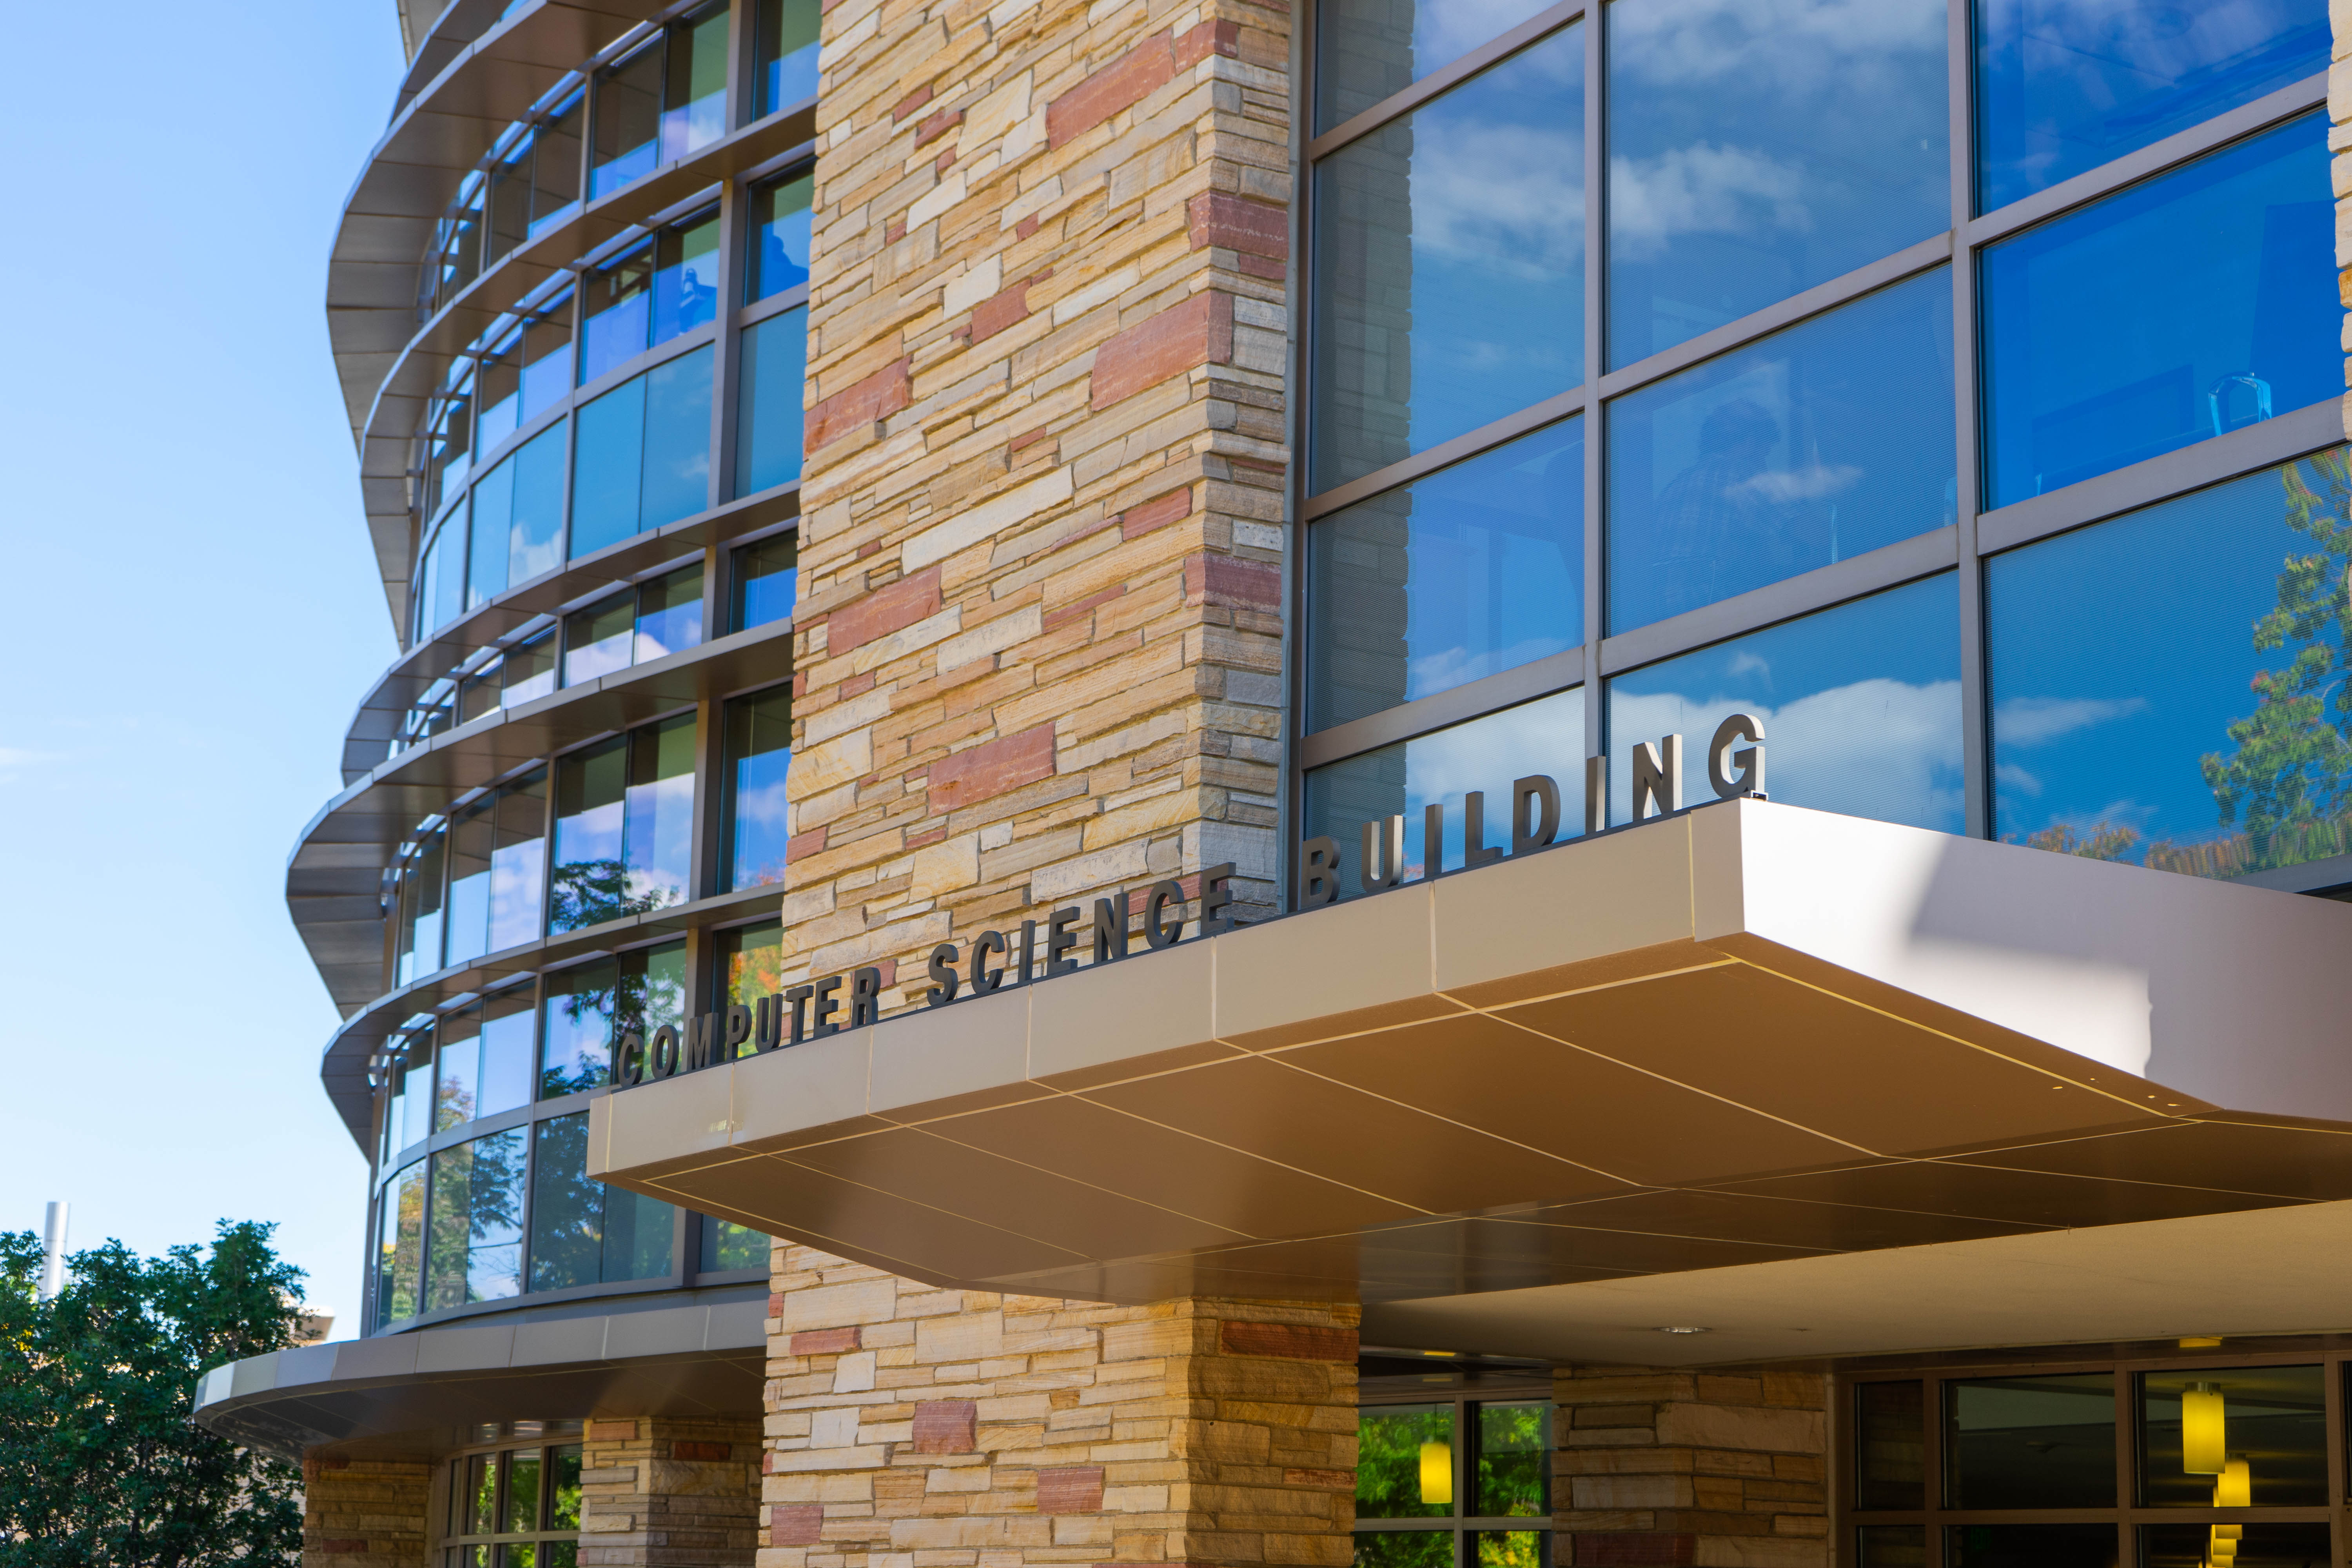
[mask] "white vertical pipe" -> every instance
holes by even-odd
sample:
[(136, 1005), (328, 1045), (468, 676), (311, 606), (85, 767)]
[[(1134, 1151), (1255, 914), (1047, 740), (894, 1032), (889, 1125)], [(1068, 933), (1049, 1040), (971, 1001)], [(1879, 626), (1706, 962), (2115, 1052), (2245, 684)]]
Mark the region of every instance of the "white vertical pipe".
[(47, 1206), (44, 1240), (44, 1263), (38, 1299), (46, 1301), (56, 1298), (63, 1288), (63, 1258), (67, 1238), (68, 1205), (61, 1201), (50, 1201)]

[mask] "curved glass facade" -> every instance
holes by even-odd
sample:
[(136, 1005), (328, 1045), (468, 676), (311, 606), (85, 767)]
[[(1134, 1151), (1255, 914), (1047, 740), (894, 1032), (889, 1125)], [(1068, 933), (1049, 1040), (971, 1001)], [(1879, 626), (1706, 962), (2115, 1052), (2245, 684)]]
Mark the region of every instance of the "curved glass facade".
[(2017, 0), (1895, 0), (1862, 12), (1818, 0), (1758, 12), (1716, 0), (1609, 0), (1549, 8), (1409, 3), (1317, 8), (1307, 285), (1298, 773), (1300, 833), (1338, 841), (1343, 895), (1360, 892), (1360, 826), (1403, 815), (1408, 867), (1458, 865), (1459, 847), (1420, 842), (1424, 806), (1458, 834), (1464, 795), (1540, 770), (1579, 794), (1586, 758), (1608, 758), (1602, 824), (1629, 820), (1633, 747), (1749, 712), (1771, 732), (1774, 800), (2217, 877), (2280, 870), (2352, 851), (2352, 710), (2335, 688), (2347, 492), (2339, 428), (2320, 416), (2341, 394), (2324, 85), (2328, 23), (2316, 0), (2231, 0), (2190, 11)]
[[(797, 581), (796, 525), (813, 164), (806, 146), (696, 183), (692, 165), (735, 134), (803, 110), (817, 87), (814, 0), (721, 1), (625, 31), (492, 136), (432, 235), (418, 269), (415, 353), (441, 353), (449, 367), (421, 398), (408, 470), (413, 556), (402, 626), (411, 651), (386, 679), (416, 694), (397, 715), (385, 755), (395, 758), (476, 721), (524, 714), (541, 738), (424, 810), (391, 856), (381, 899), (386, 936), (379, 1011), (396, 1019), (374, 1058), (369, 1331), (382, 1332), (540, 1299), (742, 1284), (765, 1272), (767, 1237), (587, 1179), (586, 1100), (607, 1084), (615, 1031), (688, 1026), (709, 1005), (775, 968), (780, 936), (772, 900), (733, 898), (782, 881), (791, 696), (770, 655), (675, 692), (644, 667), (788, 637)], [(451, 1485), (450, 1561), (564, 1562), (576, 1548), (579, 1452), (535, 1424), (486, 1432)], [(670, 207), (592, 227), (575, 218), (647, 206), (639, 186), (683, 164)], [(698, 530), (666, 547), (642, 536), (692, 517)], [(487, 321), (452, 355), (458, 321)]]

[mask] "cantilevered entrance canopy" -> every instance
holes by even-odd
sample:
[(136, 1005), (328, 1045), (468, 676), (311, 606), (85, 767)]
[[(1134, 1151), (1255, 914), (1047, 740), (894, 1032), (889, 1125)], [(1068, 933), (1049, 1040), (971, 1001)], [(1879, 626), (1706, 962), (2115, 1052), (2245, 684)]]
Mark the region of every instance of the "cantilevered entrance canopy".
[[(1820, 1288), (1886, 1289), (1950, 1275), (1948, 1247), (2127, 1225), (2163, 1237), (2166, 1221), (2306, 1205), (2313, 1237), (2347, 1227), (2325, 1201), (2352, 1197), (2352, 907), (1741, 799), (1601, 836), (614, 1093), (593, 1108), (592, 1175), (924, 1280), (1031, 1294), (1136, 1301), (1188, 1294), (1363, 1300), (1371, 1340), (1667, 1361), (1655, 1330), (1683, 1299), (1785, 1319)], [(1725, 1335), (1685, 1359), (1843, 1352), (1838, 1333), (1785, 1322), (1783, 1339), (1738, 1349)], [(1931, 1331), (1945, 1343), (1983, 1340), (1958, 1305)], [(1857, 1310), (1875, 1350), (1905, 1331), (1881, 1310)], [(1772, 1289), (1721, 1284), (1758, 1267), (1778, 1269)]]

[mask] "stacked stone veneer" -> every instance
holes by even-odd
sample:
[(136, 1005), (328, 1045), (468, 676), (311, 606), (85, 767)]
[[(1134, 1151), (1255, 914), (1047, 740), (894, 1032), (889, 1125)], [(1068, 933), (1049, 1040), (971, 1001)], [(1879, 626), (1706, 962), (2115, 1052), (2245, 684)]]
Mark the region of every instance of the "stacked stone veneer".
[(304, 1458), (303, 1568), (425, 1568), (426, 1558), (426, 1512), (434, 1466), (424, 1460), (376, 1459), (315, 1454)]
[(779, 1247), (769, 1367), (763, 1568), (1018, 1568), (1051, 1563), (1342, 1567), (1350, 1561), (1356, 1431), (1354, 1308), (1192, 1299), (1129, 1308), (932, 1289), (797, 1247)]
[(1558, 1559), (1579, 1568), (1824, 1568), (1829, 1560), (1826, 1481), (1828, 1429), (1825, 1379), (1814, 1374), (1779, 1373), (1738, 1373), (1580, 1366), (1556, 1376), (1557, 1447), (1554, 1458), (1555, 1529), (1570, 1552)]
[(885, 1013), (919, 988), (927, 953), (1023, 911), (1235, 862), (1238, 913), (1272, 903), (1279, 780), (1290, 180), (1289, 9), (1241, 0), (832, 0), (824, 13), (816, 184), (785, 931), (785, 977), (881, 966)]
[(756, 1549), (761, 1436), (758, 1421), (748, 1417), (732, 1421), (651, 1417), (589, 1420), (584, 1432), (580, 1565), (583, 1568), (750, 1568)]

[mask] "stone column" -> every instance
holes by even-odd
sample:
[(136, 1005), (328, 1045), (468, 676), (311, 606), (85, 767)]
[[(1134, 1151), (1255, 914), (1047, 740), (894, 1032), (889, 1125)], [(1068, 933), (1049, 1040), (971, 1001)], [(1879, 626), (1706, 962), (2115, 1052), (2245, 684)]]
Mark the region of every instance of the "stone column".
[(1280, 790), (1290, 181), (1289, 6), (1245, 0), (1143, 0), (1094, 6), (1027, 0), (835, 0), (824, 12), (795, 668), (783, 979), (877, 966), (885, 1014), (920, 994), (929, 952), (1041, 905), (1068, 904), (1177, 879), (1192, 900), (1202, 868), (1231, 861), (1239, 918), (1273, 909)]
[(750, 1568), (757, 1543), (759, 1423), (751, 1419), (734, 1421), (642, 1417), (591, 1420), (585, 1425), (580, 1563), (583, 1568)]
[(433, 1464), (425, 1460), (365, 1459), (314, 1454), (304, 1458), (303, 1568), (424, 1568), (426, 1562), (426, 1517)]
[(790, 1245), (781, 1249), (772, 1302), (761, 1568), (1020, 1568), (1054, 1563), (1186, 1564), (1198, 1568), (1343, 1568), (1350, 1561), (1355, 1449), (1356, 1309), (1190, 1298), (1134, 1308), (936, 1289)]
[(1737, 1373), (1593, 1367), (1560, 1369), (1554, 1383), (1559, 1422), (1554, 1486), (1556, 1538), (1571, 1549), (1560, 1561), (1579, 1568), (1824, 1568), (1828, 1562), (1826, 1481), (1826, 1381), (1819, 1375), (1779, 1373)]

